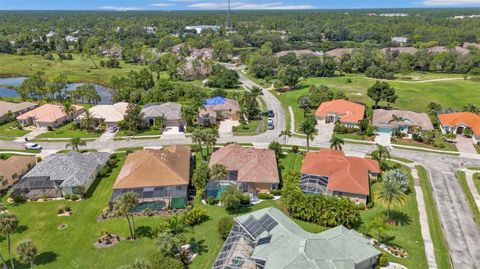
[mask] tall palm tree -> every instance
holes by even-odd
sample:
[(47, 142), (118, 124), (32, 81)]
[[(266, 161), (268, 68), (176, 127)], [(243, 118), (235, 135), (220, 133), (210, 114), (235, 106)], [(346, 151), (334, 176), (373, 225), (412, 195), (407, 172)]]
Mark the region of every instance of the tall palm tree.
[(330, 148), (333, 148), (337, 150), (342, 150), (342, 145), (344, 144), (344, 140), (341, 138), (335, 135), (333, 135), (330, 140)]
[(479, 114), (480, 116), (480, 107), (478, 105), (474, 104), (469, 104), (463, 107), (464, 112), (465, 111), (470, 112), (477, 114)]
[(193, 131), (192, 136), (192, 142), (198, 145), (199, 151), (200, 151), (200, 155), (202, 158), (202, 160), (205, 160), (205, 156), (204, 158), (202, 143), (204, 142), (206, 134), (204, 130), (197, 128)]
[(280, 132), (279, 137), (283, 137), (284, 143), (284, 145), (286, 145), (287, 139), (287, 137), (291, 137), (292, 136), (292, 132), (289, 130), (284, 130)]
[(385, 161), (385, 160), (390, 158), (391, 156), (389, 151), (387, 147), (377, 144), (377, 149), (371, 152), (372, 159), (379, 161)]
[(381, 190), (379, 192), (375, 197), (387, 210), (387, 216), (389, 219), (391, 209), (396, 207), (400, 207), (404, 205), (406, 201), (406, 194), (401, 191), (400, 186), (397, 181), (385, 181), (382, 186)]
[(309, 151), (309, 146), (310, 141), (316, 130), (315, 127), (315, 123), (309, 120), (307, 120), (303, 122), (301, 126), (301, 130), (306, 136), (307, 147), (307, 151)]
[(210, 152), (213, 152), (215, 146), (217, 141), (217, 138), (219, 138), (218, 130), (217, 129), (209, 128), (210, 129), (206, 129), (205, 132), (204, 141), (203, 141), (207, 148), (207, 156), (211, 155), (210, 154)]
[(129, 227), (130, 234), (132, 239), (136, 239), (135, 228), (135, 223), (133, 210), (138, 203), (138, 194), (133, 192), (126, 192), (119, 197), (115, 200), (113, 210), (116, 215), (126, 217)]
[(19, 256), (19, 260), (23, 263), (28, 264), (30, 264), (30, 268), (33, 268), (34, 261), (38, 251), (37, 247), (33, 244), (32, 240), (28, 239), (28, 240), (21, 241), (16, 247), (16, 250)]
[(304, 117), (306, 116), (307, 112), (308, 111), (309, 111), (311, 105), (311, 101), (310, 98), (309, 98), (305, 96), (300, 99), (299, 104), (300, 108), (303, 109), (304, 113)]
[(75, 137), (70, 139), (70, 142), (65, 145), (65, 148), (67, 148), (71, 147), (72, 149), (73, 150), (78, 152), (79, 150), (79, 146), (85, 146), (86, 144), (86, 142), (79, 137)]
[(91, 131), (93, 128), (93, 124), (94, 126), (95, 119), (90, 111), (88, 111), (88, 110), (84, 112), (83, 116), (80, 121), (80, 127), (83, 129), (87, 129), (85, 130)]
[(10, 260), (11, 268), (14, 269), (14, 265), (13, 260), (11, 253), (11, 240), (10, 236), (17, 230), (19, 222), (16, 216), (16, 215), (8, 213), (3, 213), (1, 214), (0, 215), (0, 233), (7, 237), (7, 239), (8, 255)]
[(67, 115), (70, 117), (75, 113), (76, 110), (75, 106), (69, 101), (67, 101), (63, 103), (62, 111)]
[(180, 113), (181, 117), (186, 121), (188, 126), (192, 126), (196, 117), (198, 114), (198, 110), (191, 106), (182, 106)]
[(221, 180), (226, 178), (227, 174), (226, 168), (224, 165), (220, 164), (214, 164), (210, 169), (209, 173), (210, 177), (210, 179), (215, 180)]

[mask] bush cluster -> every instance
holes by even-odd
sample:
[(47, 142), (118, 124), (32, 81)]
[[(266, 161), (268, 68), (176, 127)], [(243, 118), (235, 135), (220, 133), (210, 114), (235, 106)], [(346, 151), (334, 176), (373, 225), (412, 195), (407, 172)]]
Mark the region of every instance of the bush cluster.
[(228, 236), (233, 225), (233, 219), (230, 217), (224, 217), (220, 219), (217, 224), (217, 230), (220, 235), (222, 239), (226, 239)]
[(206, 209), (202, 207), (196, 207), (189, 211), (185, 214), (185, 222), (189, 225), (191, 226), (199, 224), (209, 219), (208, 213)]
[(219, 201), (217, 201), (219, 200), (211, 196), (209, 196), (206, 201), (207, 203), (207, 204), (211, 205), (215, 205), (218, 204)]
[(270, 200), (274, 198), (274, 195), (270, 193), (259, 193), (258, 196), (259, 199), (268, 200)]

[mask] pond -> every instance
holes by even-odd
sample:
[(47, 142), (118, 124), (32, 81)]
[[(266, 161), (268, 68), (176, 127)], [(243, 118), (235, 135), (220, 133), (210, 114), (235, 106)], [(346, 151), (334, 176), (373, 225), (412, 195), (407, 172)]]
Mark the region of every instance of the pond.
[[(19, 95), (15, 90), (5, 87), (5, 85), (14, 86), (18, 86), (28, 77), (10, 77), (8, 78), (0, 78), (0, 97), (18, 97)], [(94, 84), (97, 92), (101, 98), (100, 104), (107, 104), (111, 103), (111, 94), (110, 89), (101, 85), (95, 84)], [(84, 83), (71, 83), (67, 85), (66, 91), (70, 91), (74, 90), (79, 86), (86, 84)]]

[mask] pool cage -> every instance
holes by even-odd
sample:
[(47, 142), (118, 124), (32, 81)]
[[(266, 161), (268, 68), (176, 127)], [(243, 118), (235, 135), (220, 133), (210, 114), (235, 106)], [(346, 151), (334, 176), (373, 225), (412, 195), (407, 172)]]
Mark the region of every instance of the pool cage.
[(263, 269), (265, 266), (265, 261), (255, 259), (251, 257), (256, 245), (255, 239), (236, 221), (235, 221), (233, 226), (218, 255), (214, 264), (213, 263), (212, 269)]
[(63, 196), (62, 190), (57, 182), (50, 180), (50, 177), (46, 176), (41, 176), (37, 177), (24, 177), (13, 187), (11, 191), (13, 196), (22, 196), (28, 199), (36, 198), (40, 198), (45, 196), (51, 198), (58, 198)]
[(304, 193), (317, 194), (327, 194), (328, 177), (315, 175), (306, 174), (302, 174), (301, 178), (300, 183), (301, 188)]
[(204, 195), (204, 199), (206, 199), (209, 197), (214, 197), (214, 198), (219, 200), (221, 197), (221, 193), (226, 190), (229, 186), (237, 186), (237, 182), (236, 181), (228, 180), (209, 180), (206, 185), (205, 188)]
[(143, 208), (147, 207), (152, 210), (158, 210), (170, 208), (171, 209), (176, 209), (185, 208), (187, 200), (186, 195), (186, 191), (182, 189), (178, 189), (174, 186), (169, 186), (165, 187), (146, 188), (126, 189), (115, 189), (113, 192), (109, 203), (112, 208), (115, 200), (123, 194), (129, 192), (133, 192), (137, 194), (139, 202), (139, 208)]

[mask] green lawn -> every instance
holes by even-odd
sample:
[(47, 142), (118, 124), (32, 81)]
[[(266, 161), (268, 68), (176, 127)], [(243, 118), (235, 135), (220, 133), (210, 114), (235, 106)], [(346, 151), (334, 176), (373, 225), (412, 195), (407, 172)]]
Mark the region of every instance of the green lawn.
[(437, 265), (439, 269), (448, 269), (452, 268), (445, 239), (443, 235), (441, 224), (439, 219), (438, 212), (433, 196), (432, 188), (425, 169), (421, 166), (414, 166), (417, 170), (424, 198), (428, 220), (430, 232), (435, 253), (435, 258)]
[(462, 171), (457, 171), (456, 174), (457, 177), (461, 186), (466, 197), (473, 214), (474, 217), (477, 223), (480, 224), (480, 213), (479, 209), (476, 204), (475, 200), (469, 187), (466, 181), (466, 176), (464, 172)]
[[(264, 120), (250, 120), (248, 123), (243, 126), (242, 125), (234, 127), (233, 134), (236, 135), (255, 135), (258, 133), (256, 132), (259, 127), (259, 125), (264, 123)], [(265, 129), (265, 126), (263, 126), (259, 128), (261, 129)]]
[(408, 159), (404, 159), (406, 158), (392, 156), (390, 159), (396, 160), (406, 163), (412, 163), (414, 162)]
[(480, 194), (480, 173), (476, 173), (473, 175), (473, 179), (476, 187), (477, 192)]
[(31, 131), (27, 130), (20, 130), (16, 128), (11, 128), (12, 124), (11, 122), (9, 123), (4, 123), (0, 125), (0, 139), (4, 138), (7, 139), (12, 139), (16, 137), (20, 137), (29, 133)]
[(44, 133), (39, 135), (40, 136), (35, 137), (35, 139), (42, 138), (71, 138), (75, 137), (90, 138), (95, 138), (99, 137), (102, 133), (97, 133), (87, 132), (86, 130), (76, 129), (73, 128), (73, 122), (66, 124), (58, 128), (54, 128), (53, 131)]
[(429, 149), (438, 150), (451, 151), (458, 152), (458, 150), (455, 144), (446, 142), (444, 143), (445, 147), (444, 148), (434, 147), (433, 145), (429, 145), (422, 143), (415, 142), (411, 140), (404, 140), (394, 139), (392, 142), (393, 145), (397, 144), (398, 145), (411, 146), (424, 148)]
[[(132, 70), (138, 71), (145, 66), (129, 64), (121, 61), (120, 68), (96, 68), (89, 58), (80, 54), (73, 54), (73, 60), (69, 61), (52, 61), (44, 60), (40, 55), (32, 55), (24, 56), (5, 54), (0, 54), (0, 61), (2, 64), (0, 67), (0, 76), (29, 76), (39, 71), (44, 72), (46, 76), (50, 77), (59, 75), (60, 74), (65, 74), (70, 82), (94, 82), (104, 85), (108, 85), (110, 78), (114, 75), (120, 76), (125, 75)], [(99, 62), (102, 58), (94, 56), (94, 60), (99, 67)], [(109, 58), (103, 58), (104, 61)], [(54, 59), (58, 59), (56, 55)]]
[(368, 137), (363, 135), (361, 135), (354, 133), (349, 133), (345, 134), (336, 134), (334, 135), (340, 138), (344, 139), (361, 140), (359, 141), (367, 140)]
[[(400, 221), (394, 226), (389, 226), (389, 228), (386, 232), (386, 236), (391, 239), (387, 244), (399, 246), (407, 252), (408, 256), (407, 258), (397, 258), (387, 253), (389, 261), (400, 263), (410, 268), (428, 268), (424, 247), (424, 243), (421, 234), (419, 219), (418, 207), (415, 194), (413, 179), (409, 168), (402, 166), (402, 169), (410, 175), (410, 184), (411, 192), (408, 194), (406, 202), (402, 208), (393, 209), (403, 215), (404, 222)], [(371, 209), (360, 212), (364, 223), (360, 229), (361, 231), (364, 227), (368, 227), (368, 224), (374, 216), (385, 212), (385, 210), (379, 202), (375, 201), (375, 206)], [(377, 182), (372, 184), (371, 191), (374, 195), (380, 190), (382, 182)]]
[(279, 168), (281, 171), (282, 176), (285, 176), (288, 172), (293, 171), (300, 172), (301, 167), (303, 163), (304, 156), (303, 154), (287, 153), (289, 154), (282, 156), (284, 157), (279, 160)]
[[(161, 135), (161, 132), (158, 130), (149, 128), (136, 133), (135, 136), (148, 135)], [(124, 136), (129, 136), (127, 133), (129, 132), (124, 130), (119, 130), (115, 136), (117, 137)]]

